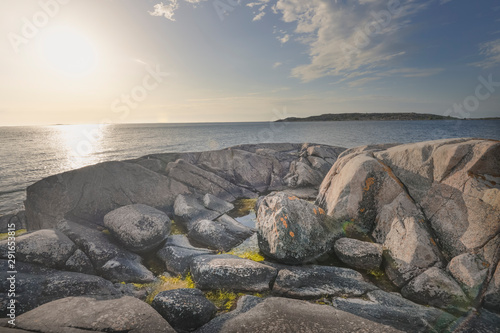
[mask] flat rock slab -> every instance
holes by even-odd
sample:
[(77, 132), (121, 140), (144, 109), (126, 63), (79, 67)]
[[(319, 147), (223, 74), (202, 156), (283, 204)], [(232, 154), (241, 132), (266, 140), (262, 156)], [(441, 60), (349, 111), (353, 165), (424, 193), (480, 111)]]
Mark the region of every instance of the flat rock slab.
[(136, 253), (145, 253), (156, 248), (166, 239), (170, 232), (171, 225), (171, 221), (168, 215), (161, 211), (149, 206), (141, 204), (135, 204), (122, 207), (112, 211), (104, 216), (104, 224), (125, 248)]
[(380, 244), (365, 242), (359, 240), (348, 238), (341, 238), (335, 242), (334, 247), (335, 253), (340, 260), (346, 264), (356, 269), (373, 270), (378, 269), (382, 262), (382, 258), (383, 250)]
[(156, 257), (163, 261), (168, 271), (172, 273), (185, 276), (189, 271), (191, 262), (193, 258), (202, 255), (216, 254), (215, 252), (204, 248), (193, 247), (185, 235), (173, 235), (168, 237), (166, 242), (162, 249), (157, 252)]
[(199, 197), (195, 196), (179, 195), (176, 199), (174, 204), (174, 208), (175, 220), (181, 224), (185, 229), (189, 231), (195, 223), (201, 220), (212, 220), (222, 215), (222, 214), (216, 211), (205, 208), (202, 203)]
[(234, 208), (233, 204), (219, 198), (209, 193), (208, 193), (204, 195), (203, 199), (203, 203), (204, 207), (211, 210), (216, 211), (222, 214), (226, 213), (230, 211)]
[(144, 302), (132, 297), (126, 296), (118, 299), (97, 299), (86, 297), (70, 297), (48, 303), (41, 306), (18, 317), (16, 321), (18, 327), (27, 330), (31, 330), (42, 333), (49, 333), (70, 332), (74, 328), (84, 331), (111, 332), (148, 333), (173, 333), (177, 332), (153, 308)]
[(428, 307), (417, 304), (405, 299), (398, 294), (388, 293), (381, 290), (377, 290), (368, 293), (365, 299), (354, 298), (350, 299), (346, 299), (338, 297), (333, 299), (333, 306), (341, 310), (349, 312), (366, 319), (384, 324), (406, 332), (442, 332), (452, 323), (457, 319), (450, 314), (441, 310), (432, 307)]
[[(16, 314), (19, 315), (45, 303), (58, 299), (71, 296), (80, 296), (84, 295), (97, 296), (118, 297), (122, 295), (121, 290), (117, 288), (109, 281), (97, 276), (71, 272), (61, 271), (27, 263), (17, 262), (16, 267), (17, 272), (16, 277)], [(0, 260), (0, 282), (1, 290), (8, 290), (9, 288), (7, 260)], [(0, 295), (0, 305), (8, 301), (7, 294), (2, 292)], [(5, 317), (6, 312), (6, 308), (2, 307), (0, 311), (0, 316)]]
[(326, 295), (333, 296), (360, 296), (370, 291), (377, 289), (377, 287), (364, 281), (361, 274), (351, 269), (328, 266), (311, 266), (297, 267), (289, 266), (286, 268), (280, 268), (273, 287), (273, 293), (283, 296), (304, 299), (312, 299), (322, 297)]
[(197, 289), (178, 289), (160, 292), (154, 299), (151, 306), (162, 315), (177, 332), (187, 332), (192, 331), (202, 326), (211, 320), (215, 315), (217, 311), (217, 307), (206, 298), (201, 290)]
[[(248, 311), (238, 315), (226, 321), (222, 327), (218, 332), (222, 333), (239, 332), (249, 332), (270, 333), (281, 332), (290, 333), (294, 332), (307, 333), (342, 333), (349, 332), (384, 333), (401, 332), (401, 331), (389, 326), (366, 320), (366, 319), (344, 311), (329, 306), (313, 304), (303, 301), (284, 298), (271, 297), (266, 299), (258, 304)], [(203, 333), (211, 333), (216, 331), (202, 330)]]
[(231, 255), (208, 255), (200, 256), (194, 258), (191, 264), (191, 273), (194, 281), (197, 287), (203, 290), (215, 290), (219, 289), (230, 290), (256, 292), (269, 291), (271, 281), (276, 277), (277, 271), (275, 268), (250, 260)]

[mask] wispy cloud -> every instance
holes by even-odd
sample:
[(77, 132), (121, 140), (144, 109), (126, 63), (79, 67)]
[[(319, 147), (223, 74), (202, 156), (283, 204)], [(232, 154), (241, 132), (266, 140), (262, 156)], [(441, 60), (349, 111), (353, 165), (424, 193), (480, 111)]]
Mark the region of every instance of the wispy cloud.
[(480, 50), (480, 54), (486, 59), (472, 64), (478, 67), (485, 68), (489, 68), (494, 67), (500, 65), (500, 39), (480, 44), (479, 48)]
[(283, 64), (280, 62), (276, 62), (273, 64), (273, 68), (277, 68), (281, 66)]
[(266, 13), (263, 11), (260, 12), (254, 16), (253, 21), (258, 21), (262, 19), (262, 18)]
[(295, 24), (294, 34), (309, 48), (310, 63), (301, 65), (293, 69), (292, 75), (304, 81), (309, 81), (327, 76), (341, 76), (349, 73), (388, 65), (390, 60), (405, 54), (398, 46), (403, 38), (402, 30), (411, 23), (411, 17), (428, 7), (430, 1), (419, 1), (409, 0), (389, 10), (387, 0), (367, 0), (353, 1), (348, 4), (338, 1), (308, 0), (278, 0), (274, 7), (274, 11), (282, 16), (283, 21)]

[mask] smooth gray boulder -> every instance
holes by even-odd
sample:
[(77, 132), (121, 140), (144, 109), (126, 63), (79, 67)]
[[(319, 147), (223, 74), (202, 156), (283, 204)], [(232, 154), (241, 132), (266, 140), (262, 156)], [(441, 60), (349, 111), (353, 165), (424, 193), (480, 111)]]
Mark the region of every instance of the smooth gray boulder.
[(266, 299), (259, 303), (249, 310), (239, 314), (227, 320), (218, 331), (213, 331), (205, 329), (200, 330), (200, 332), (207, 333), (218, 332), (222, 333), (237, 332), (255, 332), (264, 333), (287, 332), (339, 333), (348, 332), (362, 332), (383, 333), (402, 332), (392, 327), (377, 323), (341, 310), (328, 306), (313, 304), (304, 301), (285, 298), (272, 297)]
[(488, 264), (476, 255), (468, 253), (463, 254), (453, 258), (449, 263), (447, 268), (452, 277), (459, 283), (470, 299), (475, 299), (478, 295), (484, 284), (488, 275)]
[(301, 264), (313, 261), (331, 250), (336, 239), (340, 238), (343, 233), (341, 224), (326, 218), (324, 210), (308, 202), (284, 193), (275, 193), (267, 196), (260, 202), (257, 217), (257, 225), (260, 250), (267, 256), (279, 262), (289, 264)]
[(458, 283), (445, 272), (437, 267), (434, 267), (429, 269), (411, 281), (409, 284), (402, 288), (401, 293), (404, 297), (421, 304), (425, 304), (440, 308), (455, 313), (461, 313), (465, 312), (469, 304), (467, 297), (460, 287)]
[(211, 210), (216, 211), (222, 214), (226, 213), (234, 209), (234, 205), (231, 203), (221, 199), (209, 193), (208, 193), (203, 196), (203, 204), (206, 208)]
[(210, 321), (215, 315), (217, 311), (216, 306), (207, 299), (201, 290), (197, 289), (178, 289), (161, 292), (155, 296), (151, 305), (162, 317), (166, 319), (171, 326), (178, 332), (190, 332), (202, 326)]
[(454, 322), (456, 318), (452, 315), (444, 311), (431, 307), (423, 306), (412, 302), (395, 293), (390, 293), (380, 290), (376, 290), (367, 293), (363, 299), (359, 298), (347, 298), (337, 297), (333, 299), (333, 306), (339, 309), (367, 319), (367, 320), (384, 324), (405, 332), (441, 332), (446, 331), (447, 327)]
[(176, 331), (148, 304), (133, 297), (125, 296), (117, 299), (99, 299), (87, 297), (70, 297), (58, 300), (45, 304), (18, 317), (16, 321), (17, 327), (42, 333), (95, 331), (104, 332), (157, 333), (175, 333)]
[(281, 296), (304, 299), (313, 299), (328, 296), (338, 296), (353, 297), (363, 295), (370, 291), (378, 289), (377, 287), (369, 283), (365, 282), (361, 274), (351, 269), (329, 266), (312, 266), (294, 267), (292, 266), (285, 268), (281, 265), (278, 274), (273, 286), (273, 293)]
[[(56, 268), (63, 268), (67, 260), (70, 258), (77, 248), (75, 244), (65, 235), (59, 231), (51, 229), (46, 229), (26, 234), (16, 237), (16, 241), (15, 258), (19, 261), (30, 263), (39, 264), (47, 267)], [(8, 240), (0, 241), (0, 254), (2, 258), (7, 259)]]
[(176, 180), (156, 173), (137, 164), (124, 162), (106, 162), (52, 176), (44, 179), (28, 187), (27, 192), (27, 198), (25, 204), (28, 230), (34, 230), (46, 228), (54, 228), (61, 219), (69, 219), (88, 226), (102, 225), (104, 215), (117, 208), (128, 205), (140, 203), (165, 211), (171, 210), (175, 199), (177, 195), (191, 193), (187, 186)]
[[(61, 271), (32, 264), (20, 262), (16, 262), (16, 269), (17, 271), (15, 284), (16, 288), (16, 316), (49, 302), (58, 299), (71, 296), (80, 296), (84, 295), (95, 296), (117, 297), (121, 296), (121, 290), (117, 289), (111, 282), (98, 276), (72, 272)], [(0, 259), (0, 284), (2, 292), (0, 293), (0, 303), (5, 305), (9, 299), (7, 293), (3, 292), (9, 290), (8, 271), (7, 260)], [(0, 310), (0, 316), (5, 317), (7, 309), (3, 305)]]
[(194, 224), (199, 221), (204, 220), (211, 220), (216, 218), (222, 215), (222, 214), (216, 211), (211, 210), (204, 207), (200, 197), (194, 196), (179, 195), (176, 199), (174, 205), (174, 210), (175, 218), (176, 222), (180, 223), (187, 231), (191, 230)]
[(379, 268), (382, 262), (382, 258), (383, 250), (380, 244), (366, 242), (349, 238), (341, 238), (335, 242), (334, 247), (335, 253), (340, 260), (346, 264), (356, 269), (375, 270)]
[(104, 216), (104, 225), (119, 242), (127, 249), (136, 253), (146, 253), (158, 247), (169, 235), (171, 226), (171, 221), (168, 215), (163, 212), (149, 206), (141, 204), (135, 204), (122, 207), (112, 211)]
[(277, 270), (273, 267), (250, 260), (231, 255), (206, 255), (195, 257), (191, 264), (191, 272), (193, 280), (198, 288), (204, 290), (215, 290), (219, 289), (240, 291), (257, 292), (261, 292), (270, 290), (270, 285), (276, 276)]
[(173, 235), (168, 237), (164, 246), (157, 252), (156, 256), (165, 264), (167, 271), (179, 275), (185, 276), (189, 271), (192, 259), (197, 256), (204, 255), (215, 254), (215, 252), (207, 249), (195, 247), (191, 244), (185, 235)]
[(66, 261), (65, 266), (66, 269), (72, 271), (80, 273), (89, 274), (94, 275), (95, 271), (91, 261), (85, 253), (78, 248), (71, 257)]
[(120, 247), (114, 243), (112, 237), (96, 229), (91, 228), (66, 220), (61, 220), (57, 227), (60, 231), (67, 235), (87, 256), (91, 261), (94, 268), (97, 274), (111, 281), (116, 282), (146, 283), (154, 281), (154, 276), (142, 263), (142, 258), (138, 255), (128, 251)]
[(188, 234), (188, 238), (211, 249), (222, 252), (226, 252), (237, 246), (251, 236), (254, 232), (253, 230), (243, 225), (227, 215), (223, 215), (214, 221), (208, 220), (202, 220), (193, 224), (191, 229)]

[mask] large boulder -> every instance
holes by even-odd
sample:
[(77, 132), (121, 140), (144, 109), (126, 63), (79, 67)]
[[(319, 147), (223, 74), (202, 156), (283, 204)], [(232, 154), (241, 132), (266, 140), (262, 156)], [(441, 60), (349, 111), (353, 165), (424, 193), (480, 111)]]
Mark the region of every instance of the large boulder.
[(54, 301), (41, 306), (18, 317), (16, 323), (18, 328), (43, 333), (66, 332), (81, 332), (94, 331), (105, 332), (156, 333), (173, 333), (177, 332), (148, 304), (133, 297), (125, 296), (118, 299), (99, 299), (87, 297), (70, 297)]
[(335, 242), (334, 247), (335, 253), (340, 260), (346, 264), (354, 268), (368, 270), (375, 270), (379, 268), (382, 262), (382, 258), (383, 250), (380, 244), (366, 242), (349, 238), (341, 238)]
[(277, 270), (273, 267), (250, 260), (231, 255), (205, 255), (195, 257), (191, 264), (191, 272), (193, 280), (198, 288), (205, 290), (210, 290), (219, 289), (240, 291), (261, 292), (270, 290), (270, 285), (276, 276)]
[[(401, 287), (430, 267), (443, 267), (445, 261), (466, 252), (480, 252), (500, 231), (500, 193), (498, 171), (500, 163), (500, 142), (491, 140), (465, 139), (442, 140), (401, 145), (384, 145), (360, 147), (348, 150), (341, 154), (321, 185), (317, 203), (334, 219), (347, 221), (372, 234), (376, 241), (388, 249), (386, 272), (393, 282)], [(494, 266), (495, 262), (485, 257), (488, 264)]]
[(291, 197), (284, 193), (273, 193), (264, 198), (259, 204), (257, 223), (259, 246), (264, 254), (280, 262), (290, 264), (300, 264), (310, 262), (320, 257), (332, 249), (334, 241), (342, 236), (342, 225), (334, 223), (326, 217), (325, 212), (320, 208), (306, 201), (295, 197)]
[(26, 220), (25, 211), (18, 211), (20, 212), (0, 216), (0, 234), (8, 233), (10, 229), (11, 230), (16, 230), (14, 231), (26, 229)]
[(77, 249), (70, 258), (66, 261), (65, 266), (66, 269), (71, 271), (88, 274), (95, 274), (95, 271), (91, 261), (85, 253), (79, 249)]
[(125, 206), (112, 211), (104, 216), (104, 224), (120, 243), (127, 249), (133, 252), (140, 253), (145, 253), (159, 246), (168, 236), (171, 226), (171, 221), (168, 215), (163, 212), (151, 207), (141, 204), (136, 204)]
[[(59, 231), (51, 229), (52, 230), (41, 230), (16, 237), (15, 258), (19, 261), (30, 263), (39, 264), (47, 267), (58, 268), (63, 268), (66, 262), (72, 255), (75, 251), (77, 247), (69, 238)], [(2, 258), (7, 258), (8, 240), (0, 241), (0, 254)]]
[(490, 281), (484, 297), (484, 307), (488, 309), (493, 312), (500, 313), (500, 265), (497, 265), (496, 269)]
[(188, 188), (182, 183), (154, 172), (136, 164), (121, 162), (107, 162), (45, 178), (27, 188), (27, 198), (25, 203), (27, 220), (29, 230), (34, 230), (46, 228), (54, 228), (61, 219), (67, 218), (82, 224), (91, 225), (95, 224), (102, 225), (104, 215), (118, 207), (139, 203), (145, 204), (166, 211), (171, 210), (176, 196), (189, 193)]
[(447, 311), (457, 313), (465, 312), (469, 304), (467, 297), (457, 282), (442, 270), (438, 268), (434, 267), (429, 269), (411, 281), (409, 284), (402, 288), (401, 292), (403, 296), (420, 304), (426, 304), (447, 310)]
[(168, 237), (164, 246), (156, 253), (156, 257), (162, 261), (165, 264), (167, 271), (179, 275), (185, 276), (189, 271), (192, 259), (197, 256), (204, 255), (215, 254), (215, 252), (207, 249), (195, 247), (190, 243), (188, 238), (184, 235), (173, 235)]
[(242, 311), (237, 315), (227, 319), (220, 328), (217, 327), (213, 330), (209, 330), (210, 322), (207, 328), (202, 328), (200, 332), (207, 333), (218, 332), (222, 333), (239, 332), (257, 332), (264, 333), (287, 332), (304, 332), (327, 333), (356, 332), (391, 333), (401, 331), (389, 326), (372, 321), (369, 321), (359, 316), (328, 306), (313, 304), (304, 301), (285, 298), (271, 297), (260, 302), (250, 309), (244, 312)]
[(201, 290), (197, 289), (177, 289), (161, 292), (155, 296), (152, 303), (152, 307), (162, 315), (177, 332), (190, 332), (202, 326), (211, 320), (215, 315), (217, 311), (217, 307), (206, 298)]
[(391, 326), (399, 330), (406, 332), (444, 332), (448, 327), (456, 318), (452, 315), (444, 311), (431, 307), (420, 305), (412, 302), (395, 293), (390, 293), (380, 290), (376, 290), (367, 293), (363, 299), (359, 298), (349, 298), (337, 297), (333, 299), (333, 306), (339, 309), (367, 319), (368, 320)]
[(300, 267), (290, 266), (286, 268), (282, 266), (279, 271), (273, 287), (273, 293), (281, 296), (304, 299), (315, 299), (326, 296), (338, 296), (351, 297), (364, 295), (369, 291), (379, 289), (372, 284), (365, 282), (361, 274), (351, 269), (329, 266), (306, 266)]
[(199, 196), (193, 196), (179, 195), (176, 199), (174, 205), (174, 211), (176, 222), (180, 223), (187, 231), (191, 230), (191, 229), (196, 222), (203, 220), (211, 220), (223, 215), (217, 211), (208, 209), (204, 206), (202, 201)]

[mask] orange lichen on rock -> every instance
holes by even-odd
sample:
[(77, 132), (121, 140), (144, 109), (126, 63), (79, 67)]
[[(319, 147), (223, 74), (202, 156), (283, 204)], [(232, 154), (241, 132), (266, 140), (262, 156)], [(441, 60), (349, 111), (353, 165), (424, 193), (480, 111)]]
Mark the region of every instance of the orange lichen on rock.
[(292, 232), (289, 233), (292, 238), (296, 235)]
[(318, 208), (318, 210), (320, 214), (320, 215), (324, 215), (325, 213), (325, 212), (322, 208)]
[(317, 214), (316, 207), (315, 209), (314, 207), (313, 212), (316, 216)]
[(365, 183), (364, 192), (369, 191), (370, 187), (375, 183), (375, 179), (372, 177), (368, 178), (367, 178)]
[(362, 214), (365, 210), (365, 208), (361, 208), (360, 211)]
[(293, 201), (294, 200), (298, 200), (298, 197), (294, 196), (289, 196), (288, 199)]
[(437, 246), (437, 245), (434, 239), (431, 237), (430, 240), (433, 245)]
[(282, 216), (281, 219), (280, 219), (285, 227), (286, 228), (288, 228), (287, 222)]

